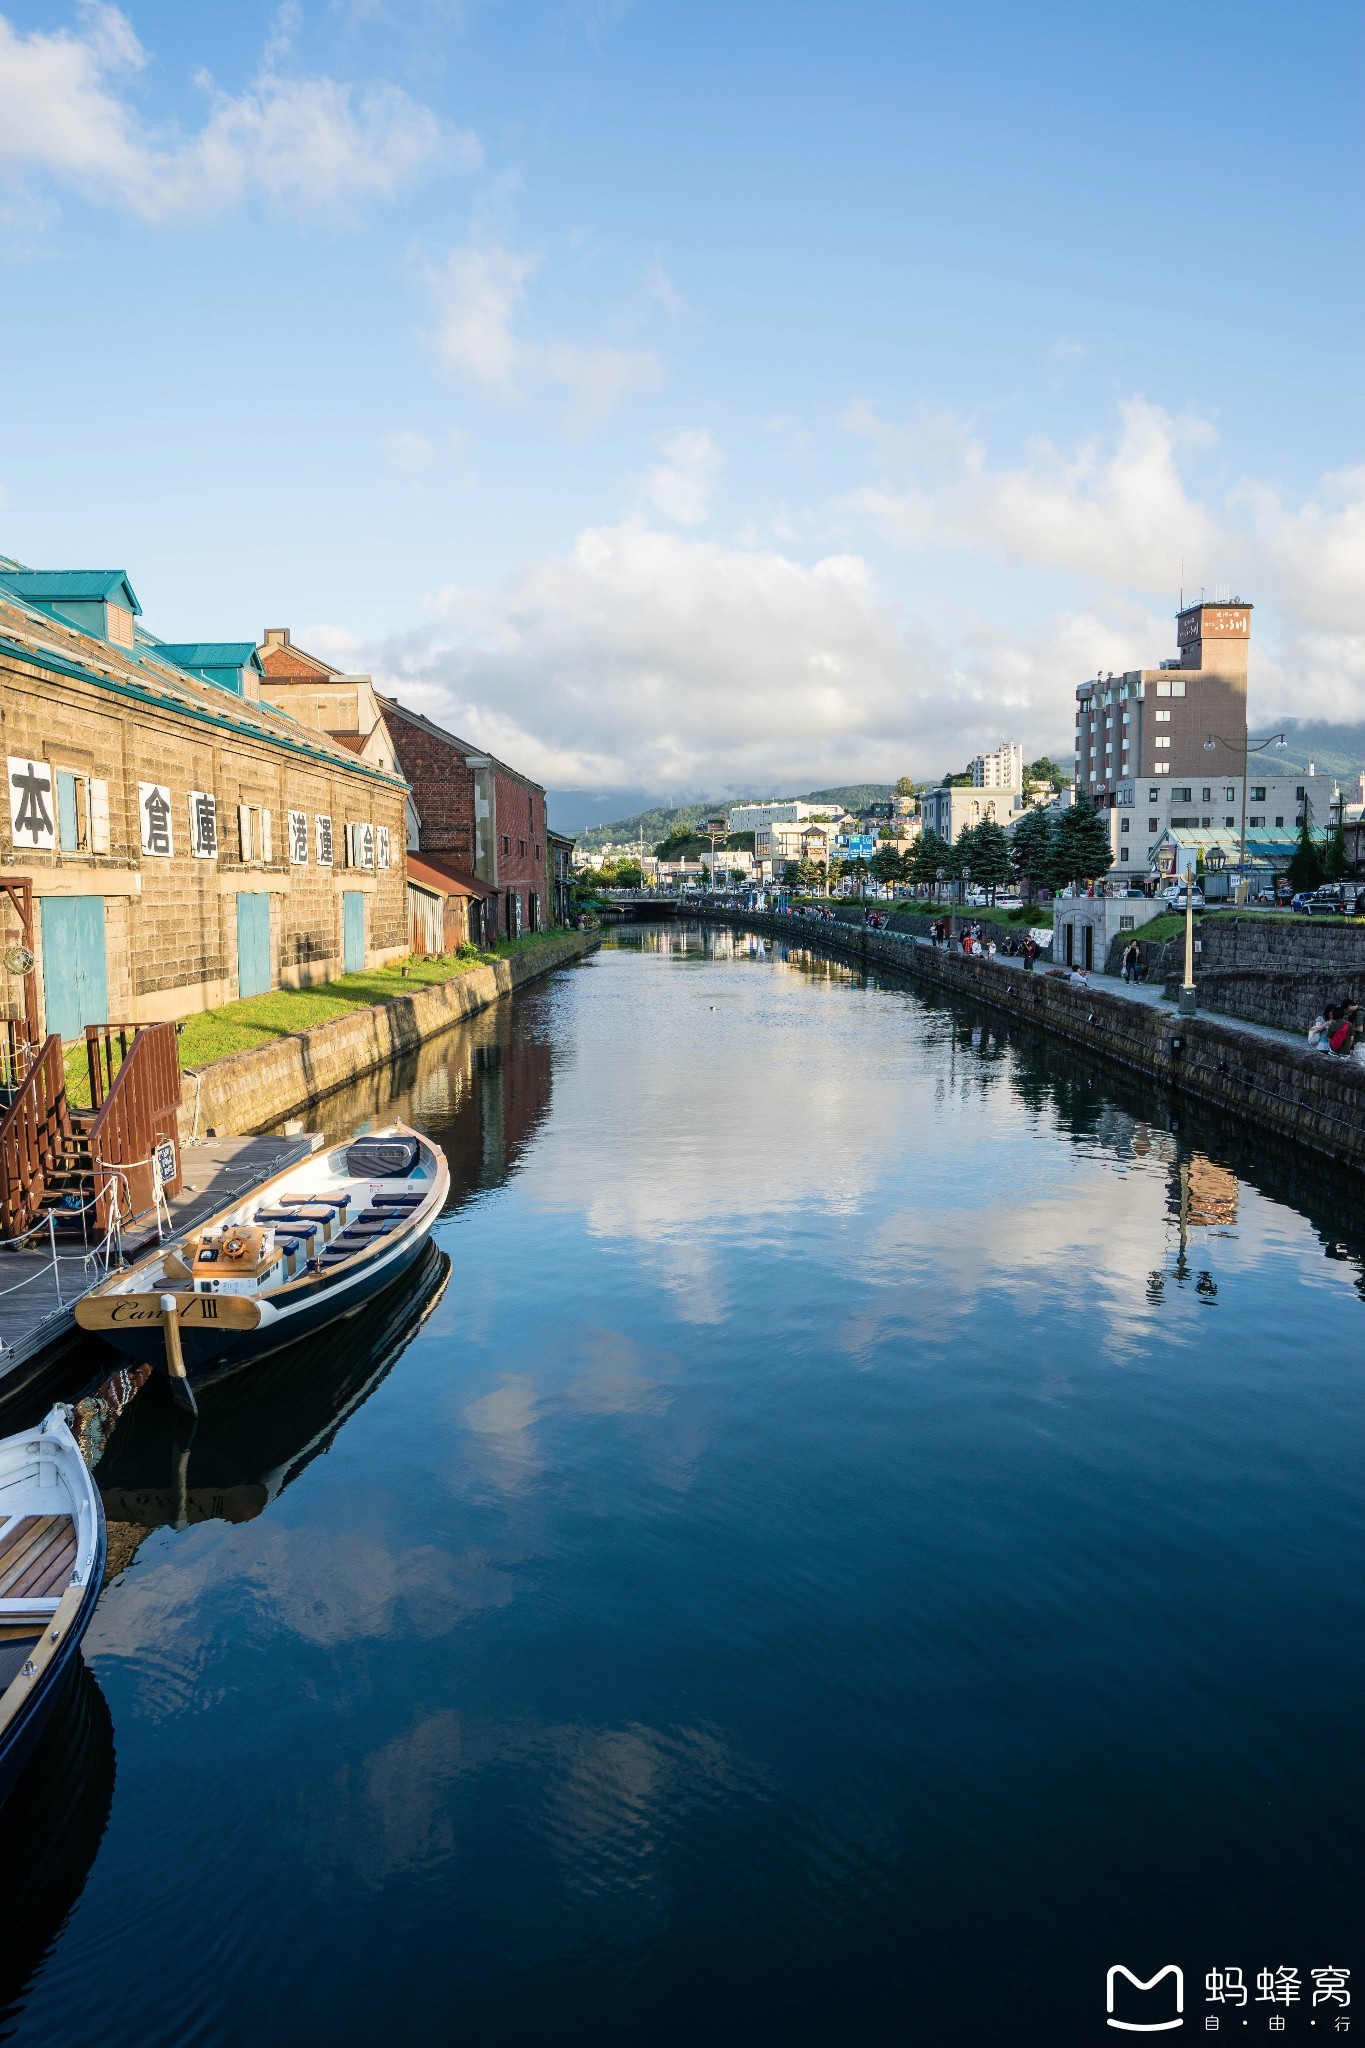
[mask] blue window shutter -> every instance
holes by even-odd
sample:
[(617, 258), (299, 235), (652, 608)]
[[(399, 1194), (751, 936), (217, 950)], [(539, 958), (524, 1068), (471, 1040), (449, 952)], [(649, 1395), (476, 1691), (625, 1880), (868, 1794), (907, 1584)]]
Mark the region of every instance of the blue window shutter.
[(59, 847), (64, 851), (76, 851), (78, 844), (76, 779), (73, 773), (58, 770), (57, 775), (58, 827)]

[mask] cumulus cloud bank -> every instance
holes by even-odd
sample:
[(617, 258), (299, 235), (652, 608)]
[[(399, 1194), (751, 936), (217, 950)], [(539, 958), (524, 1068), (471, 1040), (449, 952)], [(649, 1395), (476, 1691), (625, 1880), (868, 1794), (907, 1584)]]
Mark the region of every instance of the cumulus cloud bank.
[(1189, 589), (1229, 577), (1258, 604), (1252, 714), (1365, 717), (1365, 471), (1332, 475), (1301, 505), (1260, 484), (1203, 497), (1188, 483), (1186, 464), (1210, 444), (1211, 430), (1134, 399), (1122, 409), (1112, 436), (1063, 451), (1040, 442), (1015, 466), (993, 465), (984, 446), (953, 420), (901, 431), (860, 410), (849, 421), (883, 472), (836, 508), (843, 525), (927, 561), (949, 554), (1048, 575), (1032, 611), (1005, 622), (940, 595), (912, 606), (898, 599), (863, 547), (845, 545), (806, 562), (781, 549), (698, 536), (708, 513), (723, 454), (708, 431), (691, 427), (668, 436), (645, 475), (634, 518), (581, 532), (567, 552), (528, 563), (500, 582), (440, 591), (427, 623), (368, 652), (379, 676), (406, 699), (557, 786), (720, 792), (938, 773), (1009, 731), (1032, 750), (1069, 748), (1075, 683), (1103, 667), (1147, 666), (1173, 651), (1172, 598), (1183, 547)]
[(446, 130), (434, 114), (395, 86), (376, 82), (359, 88), (325, 76), (290, 75), (281, 68), (288, 48), (288, 32), (274, 36), (257, 77), (240, 94), (225, 94), (201, 77), (208, 100), (207, 120), (189, 137), (148, 123), (129, 98), (129, 86), (149, 61), (128, 17), (111, 3), (84, 8), (81, 29), (24, 32), (0, 15), (0, 164), (15, 174), (38, 174), (99, 203), (117, 205), (155, 224), (220, 213), (255, 195), (280, 213), (306, 217), (346, 212), (365, 201), (390, 199), (439, 159), (474, 165), (481, 155), (475, 137)]
[(368, 651), (381, 686), (558, 786), (730, 789), (941, 770), (974, 744), (998, 739), (1002, 717), (1013, 727), (1058, 723), (1051, 709), (1067, 677), (1085, 672), (1101, 625), (1083, 614), (1052, 620), (1031, 639), (1005, 638), (979, 620), (963, 620), (952, 644), (887, 599), (866, 559), (833, 553), (807, 565), (774, 550), (741, 548), (632, 522), (580, 532), (570, 552), (531, 563), (501, 584), (447, 589), (436, 598), (433, 622)]

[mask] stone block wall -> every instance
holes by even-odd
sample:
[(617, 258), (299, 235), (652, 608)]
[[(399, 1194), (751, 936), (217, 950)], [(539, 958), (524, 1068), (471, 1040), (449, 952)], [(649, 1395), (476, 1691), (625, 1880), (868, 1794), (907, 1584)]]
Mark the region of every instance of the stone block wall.
[[(1302, 1033), (1324, 1005), (1346, 998), (1365, 1005), (1365, 927), (1326, 920), (1279, 918), (1253, 915), (1196, 921), (1195, 981), (1203, 1003), (1218, 1011)], [(1184, 936), (1167, 942), (1149, 969), (1149, 978), (1162, 980), (1172, 995), (1184, 980)]]

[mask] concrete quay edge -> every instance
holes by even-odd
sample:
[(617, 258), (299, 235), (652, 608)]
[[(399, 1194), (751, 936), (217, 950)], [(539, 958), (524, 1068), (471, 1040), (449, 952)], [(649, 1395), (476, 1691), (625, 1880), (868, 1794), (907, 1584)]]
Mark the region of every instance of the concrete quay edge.
[(346, 1014), (258, 1047), (229, 1055), (183, 1075), (180, 1111), (182, 1142), (213, 1129), (219, 1136), (255, 1133), (305, 1109), (359, 1076), (385, 1065), (457, 1023), (485, 1009), (527, 983), (583, 957), (601, 943), (599, 933), (566, 932), (542, 946)]
[(1057, 973), (1025, 973), (986, 957), (963, 956), (871, 931), (776, 914), (706, 910), (703, 919), (798, 940), (965, 995), (1117, 1061), (1120, 1065), (1346, 1165), (1365, 1167), (1365, 1070), (1353, 1059), (1340, 1059), (1240, 1027), (1236, 1020), (1200, 1012), (1190, 1018), (1095, 986), (1077, 987)]

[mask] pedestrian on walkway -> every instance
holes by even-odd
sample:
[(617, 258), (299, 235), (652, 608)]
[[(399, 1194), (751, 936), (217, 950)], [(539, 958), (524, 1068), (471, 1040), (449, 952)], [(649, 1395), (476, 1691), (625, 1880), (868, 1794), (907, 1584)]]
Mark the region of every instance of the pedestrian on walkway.
[(1033, 972), (1035, 962), (1041, 948), (1030, 932), (1024, 943), (1023, 949), (1026, 972)]
[(1139, 946), (1135, 938), (1129, 942), (1124, 952), (1122, 960), (1122, 975), (1125, 983), (1134, 984), (1140, 980), (1141, 958)]

